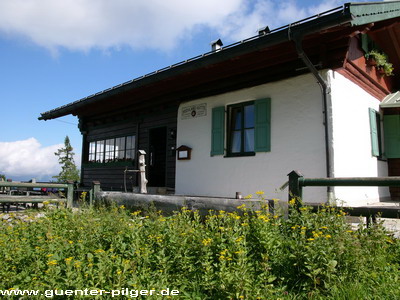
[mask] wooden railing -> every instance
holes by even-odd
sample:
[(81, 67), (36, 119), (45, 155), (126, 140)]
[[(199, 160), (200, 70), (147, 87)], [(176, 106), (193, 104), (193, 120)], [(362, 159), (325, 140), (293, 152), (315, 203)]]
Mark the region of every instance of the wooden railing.
[[(289, 200), (294, 199), (296, 202), (294, 206), (298, 208), (301, 204), (300, 200), (302, 200), (303, 192), (303, 188), (309, 186), (386, 186), (396, 186), (400, 187), (400, 177), (364, 177), (342, 178), (305, 178), (299, 171), (293, 171), (288, 174), (289, 178)], [(349, 216), (366, 216), (368, 225), (371, 221), (375, 221), (378, 215), (383, 218), (400, 218), (400, 206), (394, 206), (372, 206), (350, 207), (341, 207)], [(322, 203), (302, 203), (305, 205), (312, 206), (314, 210), (318, 210)]]
[[(70, 208), (73, 204), (74, 190), (74, 182), (60, 183), (32, 183), (10, 182), (6, 182), (2, 181), (0, 184), (0, 189), (2, 192), (0, 195), (0, 204), (25, 204), (31, 203), (34, 204), (42, 203), (46, 201), (49, 202), (53, 202), (57, 203), (66, 201), (66, 206)], [(48, 195), (34, 195), (32, 191), (28, 191), (28, 189), (36, 189), (49, 188), (53, 188), (59, 190), (63, 190), (65, 193), (65, 199), (58, 198), (54, 196)], [(13, 191), (13, 187), (17, 189), (16, 191), (21, 191), (23, 188), (23, 192), (27, 195), (12, 195)]]

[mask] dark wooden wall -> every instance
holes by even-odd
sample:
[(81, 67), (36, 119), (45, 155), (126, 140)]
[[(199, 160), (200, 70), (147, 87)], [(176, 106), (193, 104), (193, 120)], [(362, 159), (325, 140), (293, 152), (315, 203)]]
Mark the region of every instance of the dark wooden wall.
[[(148, 155), (149, 151), (149, 131), (153, 128), (166, 127), (167, 133), (166, 182), (166, 187), (174, 189), (175, 187), (176, 153), (175, 155), (176, 143), (176, 134), (172, 138), (170, 134), (171, 130), (176, 132), (177, 128), (177, 117), (178, 105), (172, 107), (164, 108), (154, 108), (150, 111), (138, 114), (133, 112), (131, 117), (123, 120), (115, 121), (118, 117), (112, 120), (104, 118), (92, 118), (89, 120), (81, 120), (84, 139), (82, 153), (82, 176), (81, 183), (85, 186), (91, 186), (92, 181), (100, 181), (103, 190), (124, 190), (124, 171), (127, 166), (130, 169), (138, 169), (137, 162), (137, 158), (134, 162), (95, 164), (91, 164), (87, 162), (88, 148), (88, 142), (121, 136), (136, 135), (136, 150), (145, 150)], [(138, 173), (129, 173), (127, 176), (127, 186), (128, 190), (132, 190), (132, 184), (137, 186)], [(146, 164), (149, 165), (149, 156), (146, 154)], [(124, 112), (125, 117), (127, 112)]]

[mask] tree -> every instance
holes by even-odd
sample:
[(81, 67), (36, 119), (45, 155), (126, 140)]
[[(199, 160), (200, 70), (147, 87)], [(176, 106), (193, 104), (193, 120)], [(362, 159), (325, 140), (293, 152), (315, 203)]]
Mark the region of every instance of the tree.
[(64, 147), (59, 149), (54, 153), (58, 158), (59, 163), (61, 166), (61, 171), (58, 176), (53, 176), (53, 178), (56, 178), (58, 182), (75, 181), (79, 181), (80, 177), (79, 174), (79, 170), (75, 164), (73, 156), (74, 156), (73, 148), (70, 143), (69, 137), (66, 135), (64, 142)]
[(6, 176), (4, 174), (0, 174), (0, 182), (2, 178), (5, 182), (6, 180)]

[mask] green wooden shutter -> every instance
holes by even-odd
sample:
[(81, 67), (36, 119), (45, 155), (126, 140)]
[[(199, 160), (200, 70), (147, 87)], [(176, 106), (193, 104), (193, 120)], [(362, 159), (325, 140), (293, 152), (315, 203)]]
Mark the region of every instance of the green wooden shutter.
[(255, 152), (269, 152), (271, 149), (271, 101), (270, 97), (265, 99), (260, 99), (255, 101)]
[(385, 156), (388, 158), (400, 158), (400, 115), (385, 115), (383, 120), (384, 130), (384, 134)]
[(211, 155), (224, 155), (224, 142), (225, 120), (225, 108), (226, 107), (222, 106), (220, 107), (216, 107), (212, 109), (212, 130), (211, 139), (212, 137), (211, 144)]
[(371, 144), (372, 156), (379, 156), (379, 143), (378, 130), (376, 114), (377, 113), (374, 109), (370, 108), (369, 107), (370, 126)]
[(369, 48), (369, 38), (367, 34), (361, 34), (361, 47), (365, 53), (368, 53), (370, 49)]

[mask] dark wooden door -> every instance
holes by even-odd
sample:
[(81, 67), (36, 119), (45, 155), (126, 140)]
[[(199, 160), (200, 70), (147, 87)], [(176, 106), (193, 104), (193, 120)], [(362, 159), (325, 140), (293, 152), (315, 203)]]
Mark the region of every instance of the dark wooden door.
[(148, 185), (154, 187), (166, 187), (166, 166), (167, 144), (167, 128), (165, 127), (156, 128), (150, 129), (149, 136), (149, 155), (148, 160), (149, 168), (148, 166), (149, 174), (149, 181)]

